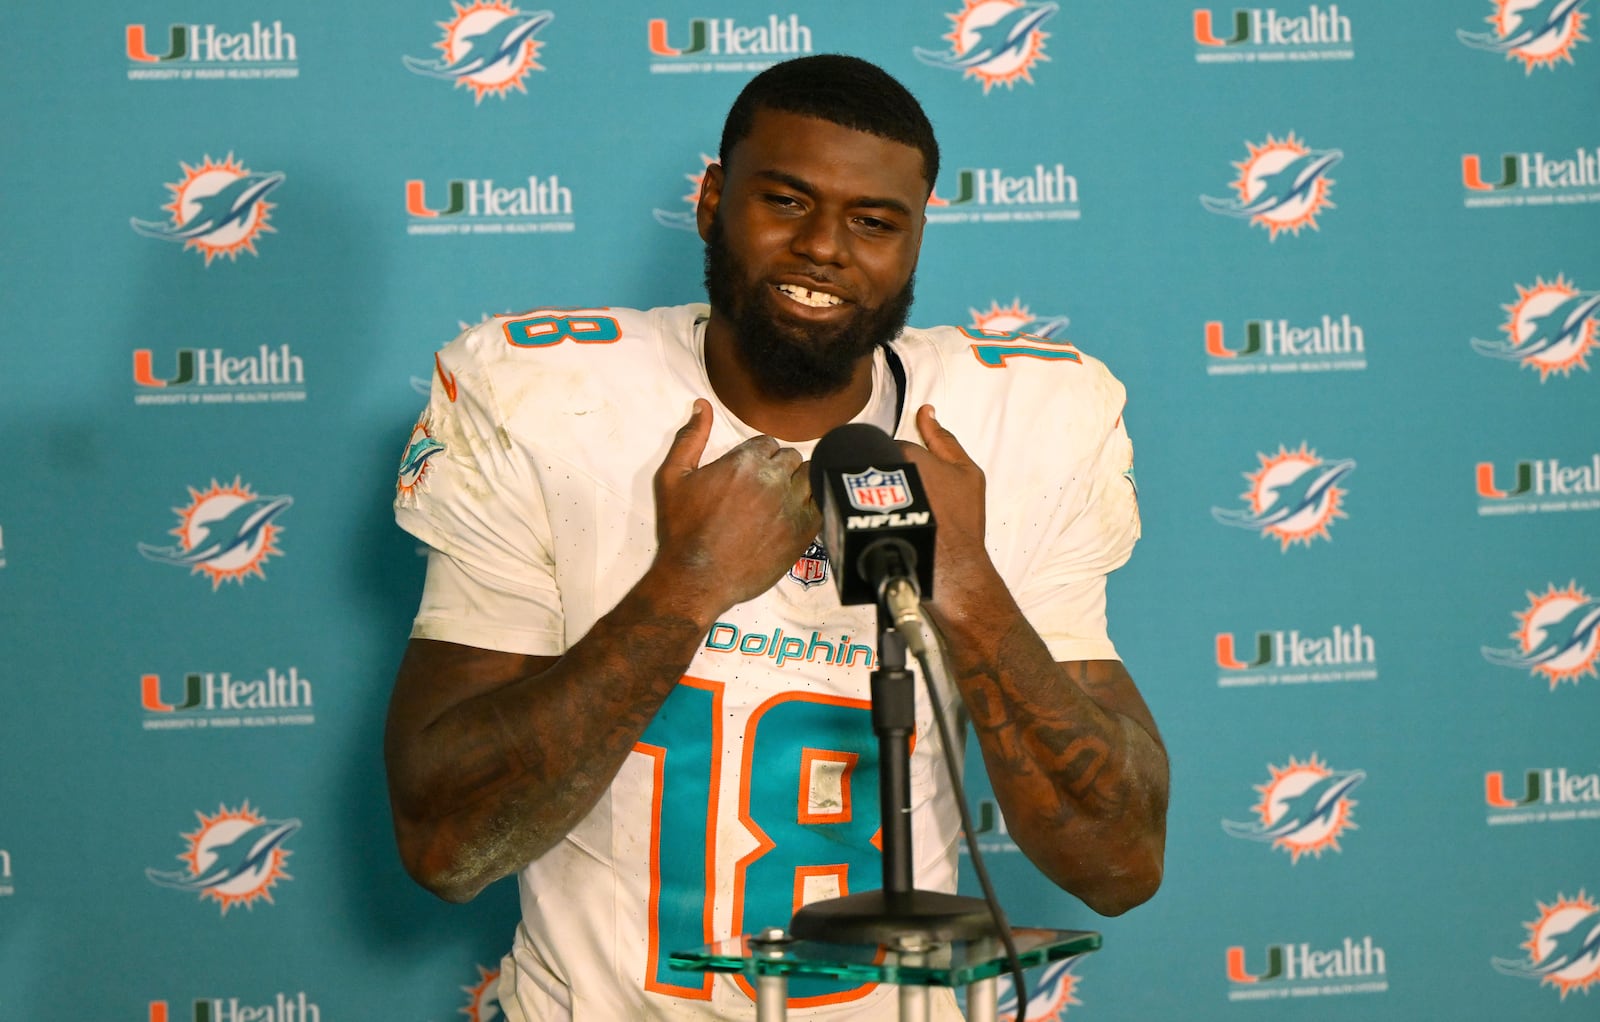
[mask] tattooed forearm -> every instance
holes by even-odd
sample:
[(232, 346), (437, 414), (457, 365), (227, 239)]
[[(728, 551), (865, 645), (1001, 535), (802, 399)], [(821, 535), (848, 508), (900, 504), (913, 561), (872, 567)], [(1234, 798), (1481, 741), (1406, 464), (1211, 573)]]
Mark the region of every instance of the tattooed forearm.
[(397, 685), (439, 686), (443, 678), (477, 678), (482, 691), (439, 710), (423, 723), (392, 709), (387, 744), (392, 802), (403, 855), (414, 876), (442, 896), (458, 900), (542, 854), (593, 808), (679, 678), (704, 636), (704, 628), (692, 618), (673, 614), (642, 597), (625, 598), (560, 660), (497, 654), (446, 643), (413, 641)]
[[(959, 666), (959, 677), (975, 727), (992, 741), (1010, 773), (1039, 775), (1066, 796), (1056, 816), (1065, 820), (1082, 808), (1094, 813), (1118, 812), (1127, 802), (1114, 771), (1109, 771), (1112, 749), (1119, 736), (1118, 722), (1095, 705), (1084, 705), (1089, 690), (1073, 679), (1083, 693), (1075, 698), (1069, 686), (1047, 683), (1064, 669), (1050, 658), (1043, 644), (1019, 618), (1002, 638), (995, 662), (976, 656)], [(1072, 663), (1068, 675), (1086, 676), (1082, 663)]]
[(981, 629), (970, 622), (945, 634), (950, 665), (976, 731), (989, 775), (1012, 835), (1028, 856), (1058, 883), (1102, 911), (1118, 912), (1147, 898), (1159, 881), (1167, 790), (1167, 762), (1155, 725), (1120, 661), (1055, 662), (1033, 628), (1012, 608), (1003, 621), (990, 617)]
[[(1115, 778), (1106, 776), (1104, 771), (1109, 759), (1109, 743), (1099, 736), (1070, 738), (1064, 747), (1058, 746), (1055, 741), (1060, 735), (1046, 732), (1040, 736), (1040, 742), (1055, 753), (1055, 765), (1053, 771), (1060, 779), (1063, 786), (1078, 800), (1093, 803), (1118, 794)], [(1108, 806), (1097, 806), (1103, 809), (1113, 808)]]

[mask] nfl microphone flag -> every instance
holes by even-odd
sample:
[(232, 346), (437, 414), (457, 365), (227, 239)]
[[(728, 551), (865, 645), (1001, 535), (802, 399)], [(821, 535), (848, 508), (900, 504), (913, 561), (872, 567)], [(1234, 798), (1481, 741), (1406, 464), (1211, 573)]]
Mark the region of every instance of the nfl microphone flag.
[(835, 567), (834, 574), (842, 605), (876, 603), (880, 583), (892, 576), (912, 577), (923, 597), (932, 596), (935, 521), (915, 466), (907, 463), (901, 451), (883, 430), (860, 422), (839, 427), (826, 434), (818, 444), (811, 465), (812, 489), (824, 516), (823, 543)]

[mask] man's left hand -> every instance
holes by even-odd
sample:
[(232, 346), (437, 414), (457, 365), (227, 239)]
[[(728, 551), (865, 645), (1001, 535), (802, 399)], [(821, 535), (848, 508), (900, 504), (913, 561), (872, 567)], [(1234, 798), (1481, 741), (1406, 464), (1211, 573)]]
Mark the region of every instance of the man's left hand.
[(985, 475), (952, 433), (937, 421), (932, 405), (921, 405), (916, 414), (916, 424), (926, 447), (903, 441), (898, 442), (908, 462), (916, 466), (937, 522), (935, 604), (949, 604), (956, 595), (995, 578), (995, 570), (985, 547)]

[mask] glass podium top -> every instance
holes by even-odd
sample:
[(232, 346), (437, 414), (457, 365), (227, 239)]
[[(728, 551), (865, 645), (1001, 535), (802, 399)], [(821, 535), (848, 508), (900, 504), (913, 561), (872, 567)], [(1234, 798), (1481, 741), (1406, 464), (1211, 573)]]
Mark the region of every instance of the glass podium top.
[[(922, 949), (790, 939), (764, 940), (761, 936), (749, 935), (726, 939), (694, 949), (672, 952), (668, 964), (679, 971), (736, 972), (751, 976), (774, 976), (844, 979), (905, 985), (958, 987), (996, 976), (1008, 969), (1004, 948), (997, 938), (940, 942)], [(1099, 949), (1102, 942), (1099, 932), (1016, 927), (1012, 933), (1024, 969)]]

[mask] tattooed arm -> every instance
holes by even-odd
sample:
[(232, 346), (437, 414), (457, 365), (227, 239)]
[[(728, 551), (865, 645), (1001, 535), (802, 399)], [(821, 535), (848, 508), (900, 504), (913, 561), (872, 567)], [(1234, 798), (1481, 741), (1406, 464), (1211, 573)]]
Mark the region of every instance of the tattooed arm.
[(1013, 840), (1051, 880), (1103, 914), (1116, 915), (1150, 898), (1162, 876), (1168, 784), (1167, 756), (1151, 715), (1120, 660), (1057, 663), (1023, 615), (983, 547), (983, 474), (925, 406), (918, 414), (918, 425), (928, 449), (906, 448), (925, 480), (938, 522), (939, 597), (927, 606), (949, 654), (951, 671), (973, 722), (988, 774)]
[(939, 614), (939, 624), (952, 653), (952, 668), (974, 724), (984, 761), (1013, 840), (1050, 879), (1102, 914), (1116, 915), (1152, 897), (1162, 878), (1168, 777), (1166, 754), (1150, 716), (1122, 662), (1109, 660), (1056, 663), (1018, 611), (1007, 626), (995, 614), (991, 625), (1006, 628), (998, 642), (980, 641)]
[(533, 657), (422, 639), (410, 640), (391, 698), (384, 740), (392, 812), (402, 860), (415, 880), (447, 901), (466, 901), (492, 881), (516, 871), (554, 846), (599, 800), (721, 613), (775, 585), (815, 535), (820, 523), (799, 454), (768, 437), (756, 437), (705, 466), (698, 465), (711, 429), (711, 407), (700, 400), (688, 425), (678, 432), (655, 479), (658, 553), (640, 581), (562, 657)]

